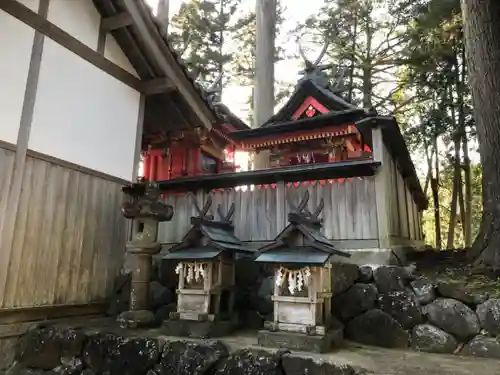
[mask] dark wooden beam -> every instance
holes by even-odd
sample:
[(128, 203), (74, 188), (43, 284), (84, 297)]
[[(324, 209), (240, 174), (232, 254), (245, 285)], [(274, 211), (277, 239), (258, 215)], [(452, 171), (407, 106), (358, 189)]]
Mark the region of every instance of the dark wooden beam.
[(167, 78), (158, 78), (150, 81), (144, 82), (144, 86), (143, 90), (144, 94), (148, 95), (153, 95), (174, 92), (172, 91), (176, 91), (176, 86)]
[(165, 75), (171, 78), (176, 87), (202, 122), (205, 127), (210, 129), (216, 120), (215, 116), (208, 106), (203, 100), (190, 81), (182, 70), (153, 21), (149, 11), (145, 3), (140, 1), (132, 0), (122, 0), (125, 7), (132, 16), (134, 20), (134, 26), (140, 34), (150, 52)]
[(133, 20), (131, 15), (127, 12), (124, 12), (108, 17), (102, 19), (102, 27), (105, 32), (109, 32), (118, 29), (129, 26), (133, 24)]
[(78, 40), (57, 26), (48, 21), (22, 4), (15, 0), (0, 0), (0, 9), (26, 24), (82, 58), (103, 71), (129, 86), (140, 92), (143, 88), (143, 82), (127, 71), (105, 58), (99, 53)]
[(200, 189), (210, 190), (212, 189), (234, 187), (246, 185), (272, 184), (279, 182), (293, 182), (342, 178), (373, 176), (382, 163), (369, 160), (359, 160), (357, 161), (348, 161), (332, 163), (323, 163), (303, 165), (287, 166), (283, 167), (249, 171), (208, 175), (173, 179), (164, 181), (156, 181), (155, 184), (162, 192), (171, 192), (176, 191), (181, 192), (194, 191)]

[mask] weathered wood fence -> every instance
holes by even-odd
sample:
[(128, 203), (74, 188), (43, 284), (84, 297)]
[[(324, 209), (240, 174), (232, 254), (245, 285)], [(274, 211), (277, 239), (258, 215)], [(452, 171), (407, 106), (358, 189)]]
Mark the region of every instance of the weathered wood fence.
[[(321, 215), (323, 222), (322, 231), (328, 238), (338, 240), (346, 240), (355, 239), (364, 240), (377, 238), (377, 221), (375, 199), (375, 187), (373, 177), (368, 176), (329, 181), (320, 181), (289, 183), (255, 186), (246, 186), (224, 189), (214, 190), (210, 192), (213, 201), (211, 212), (216, 215), (217, 205), (221, 205), (226, 211), (231, 203), (235, 203), (235, 214), (233, 220), (237, 236), (244, 241), (270, 241), (283, 229), (287, 222), (287, 216), (290, 210), (288, 199), (297, 204), (306, 189), (310, 192), (309, 207), (312, 211), (319, 203), (322, 198), (325, 205)], [(174, 219), (170, 222), (162, 223), (159, 234), (159, 240), (166, 244), (179, 242), (190, 227), (189, 219), (196, 213), (192, 199), (197, 199), (200, 205), (207, 199), (207, 192), (200, 190), (194, 194), (176, 194), (168, 195), (164, 200), (174, 207)]]
[[(87, 304), (93, 302), (103, 302), (110, 293), (116, 276), (121, 268), (125, 251), (126, 223), (120, 212), (122, 196), (121, 187), (125, 182), (85, 170), (74, 165), (39, 155), (29, 151), (23, 164), (21, 173), (15, 171), (15, 149), (0, 148), (0, 319), (7, 310), (16, 311), (20, 308), (61, 307)], [(15, 179), (21, 180), (16, 189)], [(18, 319), (22, 317), (18, 311)]]

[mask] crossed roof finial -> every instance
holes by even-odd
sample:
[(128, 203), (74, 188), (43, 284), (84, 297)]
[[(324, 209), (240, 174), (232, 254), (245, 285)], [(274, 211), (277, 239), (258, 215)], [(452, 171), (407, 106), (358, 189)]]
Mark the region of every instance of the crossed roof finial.
[(302, 218), (314, 221), (319, 221), (319, 216), (322, 211), (324, 207), (324, 201), (322, 198), (314, 211), (312, 213), (308, 208), (308, 203), (310, 196), (309, 192), (310, 191), (306, 190), (303, 195), (301, 200), (298, 206), (295, 206), (291, 200), (287, 200), (292, 210), (292, 213), (296, 215), (301, 216)]

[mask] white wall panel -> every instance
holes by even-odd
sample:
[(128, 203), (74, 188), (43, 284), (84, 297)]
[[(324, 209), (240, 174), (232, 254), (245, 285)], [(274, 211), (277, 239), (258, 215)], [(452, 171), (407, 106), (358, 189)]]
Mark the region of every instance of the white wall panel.
[(50, 40), (46, 40), (41, 65), (39, 83), (29, 144), (30, 149), (115, 176), (129, 180), (132, 178), (133, 172), (140, 94), (131, 88)]
[(48, 16), (48, 20), (56, 25), (86, 45), (95, 50), (97, 49), (97, 45), (99, 32), (100, 16), (98, 12), (95, 8), (91, 0), (50, 0)]
[(39, 1), (40, 0), (16, 0), (18, 1), (29, 8), (33, 11), (36, 12), (38, 11)]
[(17, 139), (29, 67), (34, 36), (34, 30), (20, 21), (12, 17), (3, 11), (0, 11), (0, 44), (2, 51), (0, 54), (0, 140), (16, 144)]
[(116, 41), (112, 35), (108, 34), (106, 38), (106, 41), (104, 55), (106, 58), (135, 76), (139, 78), (137, 73), (128, 59), (121, 49)]

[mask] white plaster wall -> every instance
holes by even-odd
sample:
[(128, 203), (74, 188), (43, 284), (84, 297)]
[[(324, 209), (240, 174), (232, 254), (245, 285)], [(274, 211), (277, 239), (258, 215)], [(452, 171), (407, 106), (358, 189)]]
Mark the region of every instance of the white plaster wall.
[(48, 20), (56, 25), (89, 47), (95, 50), (97, 49), (98, 37), (99, 33), (100, 17), (91, 0), (50, 0), (48, 15)]
[(7, 14), (3, 11), (0, 11), (0, 44), (2, 51), (0, 54), (0, 140), (12, 143), (17, 143), (17, 139), (23, 103), (34, 36), (34, 30), (28, 26)]
[(133, 174), (140, 94), (51, 40), (46, 40), (44, 48), (33, 120), (29, 143), (30, 149), (131, 181)]
[(104, 54), (105, 58), (106, 58), (130, 73), (139, 78), (137, 73), (128, 59), (121, 49), (116, 41), (112, 35), (108, 34), (106, 37), (106, 40)]
[(16, 0), (18, 1), (29, 8), (33, 11), (38, 12), (39, 0)]

